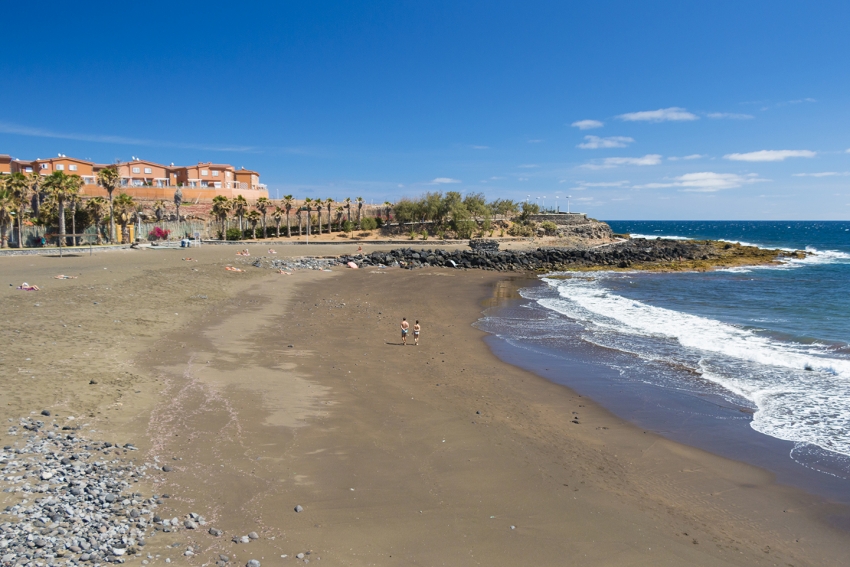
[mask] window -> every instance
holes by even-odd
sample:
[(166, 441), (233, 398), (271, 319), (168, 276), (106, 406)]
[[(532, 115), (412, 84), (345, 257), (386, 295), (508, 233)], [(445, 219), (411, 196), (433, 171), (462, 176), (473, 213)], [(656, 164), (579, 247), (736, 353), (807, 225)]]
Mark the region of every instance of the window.
[(208, 170), (201, 170), (201, 175), (203, 176), (207, 176), (208, 174)]
[(28, 173), (32, 173), (33, 170), (32, 167), (25, 167), (25, 172)]
[(199, 186), (206, 188), (204, 187), (208, 187), (208, 182), (206, 181), (201, 181), (201, 185)]
[(218, 189), (222, 188), (221, 187), (221, 182), (214, 182), (214, 187)]
[(72, 171), (76, 171), (78, 170), (78, 166), (73, 164), (71, 165), (69, 165), (69, 170)]
[(231, 174), (232, 176), (231, 172), (227, 171), (229, 172), (226, 172), (226, 177), (227, 179), (231, 179)]
[(144, 169), (144, 173), (147, 174), (151, 174), (152, 172), (152, 168), (147, 167), (145, 168)]
[(41, 163), (40, 166), (41, 169), (48, 169), (48, 164), (46, 163)]
[(212, 176), (217, 177), (219, 176), (220, 172), (215, 170), (212, 172)]
[(138, 179), (134, 180), (133, 181), (133, 186), (138, 187), (144, 186), (143, 185), (143, 181)]
[(55, 166), (56, 170), (60, 171), (64, 170), (64, 165), (62, 164), (58, 164)]
[(140, 173), (140, 168), (138, 167), (133, 167), (131, 172), (137, 174)]

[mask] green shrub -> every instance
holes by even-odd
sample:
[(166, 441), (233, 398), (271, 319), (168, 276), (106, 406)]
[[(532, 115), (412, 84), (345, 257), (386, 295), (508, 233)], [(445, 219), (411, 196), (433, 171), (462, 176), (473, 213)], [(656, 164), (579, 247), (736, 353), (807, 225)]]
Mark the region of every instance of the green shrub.
[(385, 221), (381, 218), (379, 217), (375, 217), (376, 224), (376, 228), (381, 229), (385, 225)]
[(508, 234), (512, 236), (527, 237), (534, 236), (535, 229), (536, 228), (529, 224), (519, 223), (513, 223), (508, 230)]
[(428, 232), (425, 230), (424, 229), (421, 233), (421, 239), (423, 240), (427, 240), (429, 235), (428, 236)]
[(372, 217), (366, 217), (361, 220), (361, 230), (368, 231), (373, 230), (378, 228), (378, 223), (376, 219)]
[(241, 240), (241, 234), (239, 228), (228, 228), (226, 231), (226, 239), (229, 240), (236, 241)]
[(347, 220), (342, 223), (342, 230), (347, 233), (349, 233), (353, 231), (355, 227), (355, 223)]
[(557, 232), (557, 226), (554, 222), (550, 221), (545, 221), (540, 224), (543, 229), (546, 235), (555, 235)]

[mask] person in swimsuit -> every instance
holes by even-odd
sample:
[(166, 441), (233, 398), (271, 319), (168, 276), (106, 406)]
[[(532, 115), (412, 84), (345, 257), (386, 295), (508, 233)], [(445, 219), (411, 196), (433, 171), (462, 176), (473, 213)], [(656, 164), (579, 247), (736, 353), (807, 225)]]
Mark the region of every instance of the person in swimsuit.
[(421, 327), (418, 320), (416, 320), (414, 326), (413, 325), (414, 346), (418, 346), (419, 337), (420, 333)]
[(401, 328), (402, 344), (406, 346), (407, 333), (408, 335), (410, 325), (409, 324), (406, 319), (404, 317), (401, 323)]

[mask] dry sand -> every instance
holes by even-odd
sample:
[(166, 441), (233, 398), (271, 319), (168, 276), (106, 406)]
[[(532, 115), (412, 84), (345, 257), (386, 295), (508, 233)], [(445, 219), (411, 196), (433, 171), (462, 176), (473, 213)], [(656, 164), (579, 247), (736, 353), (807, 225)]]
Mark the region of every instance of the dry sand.
[[(472, 324), (493, 297), (510, 295), (516, 284), (499, 274), (435, 269), (304, 271), (288, 276), (248, 267), (245, 273), (226, 272), (224, 265), (242, 265), (234, 247), (207, 247), (201, 249), (102, 252), (91, 257), (0, 257), (3, 347), (0, 351), (0, 418), (17, 418), (45, 408), (87, 424), (80, 433), (96, 439), (136, 443), (144, 459), (171, 463), (175, 471), (156, 475), (148, 489), (171, 494), (162, 516), (198, 512), (226, 534), (218, 539), (198, 530), (159, 534), (144, 549), (179, 564), (208, 564), (225, 552), (239, 565), (254, 557), (266, 566), (296, 562), (295, 554), (309, 551), (308, 560), (338, 565), (845, 565), (850, 543), (828, 520), (847, 511), (799, 491), (777, 485), (767, 472), (663, 439), (619, 420), (589, 400), (494, 358)], [(400, 346), (398, 325), (402, 316), (423, 321), (422, 346)], [(280, 255), (352, 253), (344, 247), (276, 247)], [(203, 551), (190, 560), (168, 544), (198, 543)], [(233, 544), (229, 537), (255, 531), (262, 537), (251, 544)], [(39, 293), (14, 290), (23, 280), (41, 286)], [(17, 495), (1, 493), (0, 508), (14, 501)], [(253, 254), (264, 254), (268, 246), (249, 246)], [(78, 279), (53, 280), (60, 272)]]

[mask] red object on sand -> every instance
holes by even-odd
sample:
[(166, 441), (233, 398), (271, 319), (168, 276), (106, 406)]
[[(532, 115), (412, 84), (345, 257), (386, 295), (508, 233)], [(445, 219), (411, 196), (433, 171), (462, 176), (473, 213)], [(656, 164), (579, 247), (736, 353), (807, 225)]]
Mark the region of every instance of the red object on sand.
[(347, 265), (348, 267), (354, 269), (358, 269), (358, 268), (357, 264), (352, 261), (351, 261), (347, 263)]

